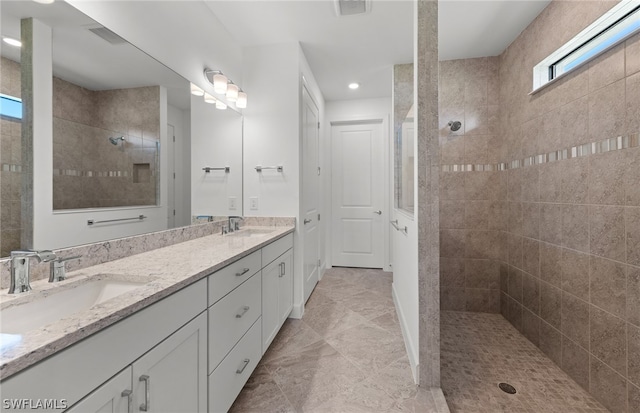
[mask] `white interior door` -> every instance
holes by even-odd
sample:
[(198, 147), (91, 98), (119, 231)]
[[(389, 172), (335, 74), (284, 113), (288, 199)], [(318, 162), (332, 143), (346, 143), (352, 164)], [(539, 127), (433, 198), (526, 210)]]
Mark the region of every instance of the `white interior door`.
[(384, 204), (384, 173), (382, 120), (373, 122), (332, 124), (332, 266), (339, 266), (373, 268), (382, 268), (384, 261), (383, 218), (387, 216), (382, 211)]
[(303, 175), (302, 179), (303, 219), (303, 235), (304, 298), (306, 302), (318, 281), (319, 233), (318, 217), (319, 211), (319, 137), (319, 113), (317, 107), (311, 98), (307, 90), (303, 86), (302, 131), (302, 165)]
[(176, 211), (175, 194), (175, 184), (176, 180), (175, 167), (175, 157), (176, 153), (175, 142), (175, 127), (169, 123), (167, 131), (169, 145), (168, 158), (168, 193), (167, 224), (167, 228), (175, 228), (175, 215)]

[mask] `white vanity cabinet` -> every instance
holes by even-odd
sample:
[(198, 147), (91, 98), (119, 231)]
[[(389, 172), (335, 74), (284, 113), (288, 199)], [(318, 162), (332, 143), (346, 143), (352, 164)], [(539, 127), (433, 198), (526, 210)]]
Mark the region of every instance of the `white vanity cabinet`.
[[(237, 262), (209, 276), (209, 370), (209, 411), (213, 413), (222, 413), (227, 412), (262, 357), (264, 350), (265, 333), (269, 335), (271, 341), (292, 309), (293, 285), (293, 235), (290, 234), (277, 240)], [(269, 318), (269, 323), (265, 325), (265, 316)]]
[[(70, 413), (195, 412), (227, 412), (292, 309), (293, 285), (293, 234), (288, 234), (233, 262), (209, 276), (183, 288), (2, 381), (2, 397), (7, 399), (64, 400)], [(47, 412), (61, 411), (57, 408), (37, 410)]]
[[(199, 409), (187, 411), (206, 412), (206, 362), (206, 328), (206, 280), (201, 280), (145, 308), (3, 381), (1, 385), (3, 398), (40, 400), (44, 399), (63, 400), (76, 412), (91, 412), (90, 406), (95, 406), (100, 411), (110, 405), (121, 407), (123, 402), (116, 400), (118, 395), (127, 390), (133, 390), (134, 405), (132, 411), (139, 411), (141, 392), (145, 388), (139, 386), (137, 372), (153, 370), (151, 389), (170, 393), (181, 406), (183, 396), (174, 393), (174, 389), (167, 390), (167, 383), (172, 386), (178, 381), (185, 381), (192, 384), (198, 379), (197, 393), (190, 393), (188, 399), (197, 398)], [(128, 385), (117, 381), (120, 390), (110, 386), (110, 380), (121, 375), (124, 368), (130, 369)], [(175, 366), (183, 363), (193, 370), (179, 369)], [(37, 410), (41, 412), (60, 412), (54, 408)], [(87, 409), (75, 407), (78, 402), (87, 404)], [(159, 411), (162, 401), (161, 399), (153, 411)], [(163, 358), (162, 363), (152, 361)], [(194, 342), (194, 333), (198, 337)]]
[(293, 264), (293, 250), (289, 249), (265, 267), (262, 271), (262, 353), (264, 354), (289, 315), (293, 307), (293, 278), (292, 274)]
[(68, 413), (130, 413), (129, 405), (133, 403), (132, 378), (132, 369), (129, 365), (128, 367), (94, 391), (84, 399), (79, 402), (66, 411)]
[(206, 313), (202, 313), (133, 363), (68, 410), (69, 413), (102, 413), (161, 412), (174, 413), (206, 412), (207, 401), (206, 386), (207, 375), (206, 368), (201, 362), (206, 356)]

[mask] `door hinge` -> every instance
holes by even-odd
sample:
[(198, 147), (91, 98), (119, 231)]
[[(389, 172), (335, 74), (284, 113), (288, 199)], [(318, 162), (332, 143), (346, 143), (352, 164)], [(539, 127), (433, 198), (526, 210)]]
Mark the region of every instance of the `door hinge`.
[(174, 217), (176, 215), (176, 211), (174, 208), (173, 213)]
[(318, 167), (317, 170), (318, 177), (319, 176), (321, 175), (321, 167)]
[(318, 267), (322, 266), (321, 265), (321, 261), (319, 258), (317, 262)]
[(318, 221), (320, 221), (321, 217), (321, 216), (319, 213), (317, 216)]
[(176, 140), (175, 136), (173, 136), (173, 142), (177, 141)]
[(176, 179), (176, 175), (174, 171), (173, 175), (173, 179)]
[(320, 129), (320, 122), (317, 123), (317, 128)]

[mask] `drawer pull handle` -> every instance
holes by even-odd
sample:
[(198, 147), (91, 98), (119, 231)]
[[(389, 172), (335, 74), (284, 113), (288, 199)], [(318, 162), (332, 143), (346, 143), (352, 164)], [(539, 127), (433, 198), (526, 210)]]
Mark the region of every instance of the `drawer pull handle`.
[(145, 383), (145, 396), (144, 403), (140, 405), (140, 411), (149, 411), (150, 405), (150, 377), (147, 375), (144, 375), (140, 376), (139, 381), (144, 381)]
[(132, 390), (127, 389), (123, 391), (122, 390), (121, 397), (127, 397), (127, 401), (128, 405), (127, 412), (129, 413), (133, 413), (133, 405), (132, 394), (133, 394)]
[(242, 374), (242, 373), (245, 369), (249, 363), (250, 361), (251, 360), (247, 358), (243, 360), (243, 363), (241, 367), (236, 370), (236, 374)]
[(286, 266), (285, 262), (281, 262), (280, 265), (280, 273), (279, 277), (283, 277), (285, 275), (286, 271)]
[(241, 313), (236, 314), (236, 318), (241, 318), (249, 311), (250, 307), (248, 306), (244, 306)]
[(242, 271), (235, 274), (237, 276), (241, 276), (245, 274), (250, 271), (250, 268), (244, 268)]

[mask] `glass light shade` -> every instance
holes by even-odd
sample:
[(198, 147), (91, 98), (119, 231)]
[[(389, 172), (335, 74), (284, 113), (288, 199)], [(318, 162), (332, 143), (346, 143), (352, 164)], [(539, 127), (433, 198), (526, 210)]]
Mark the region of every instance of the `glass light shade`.
[(223, 102), (219, 100), (217, 100), (216, 103), (216, 109), (224, 110), (227, 109), (227, 105)]
[(221, 74), (214, 74), (213, 79), (214, 91), (219, 94), (225, 94), (227, 91), (228, 79), (225, 75)]
[(18, 40), (13, 38), (7, 37), (3, 37), (3, 39), (2, 39), (5, 43), (15, 47), (21, 47), (21, 42)]
[(238, 86), (232, 83), (228, 85), (226, 93), (227, 100), (231, 102), (235, 102), (238, 98), (239, 88)]
[(236, 107), (239, 108), (246, 108), (247, 106), (247, 94), (244, 92), (240, 92), (239, 91), (238, 96), (236, 103)]
[(204, 93), (204, 101), (207, 103), (212, 104), (216, 103), (216, 99), (211, 95), (207, 93)]
[(195, 96), (203, 96), (205, 92), (195, 84), (191, 83), (190, 88), (191, 94)]

